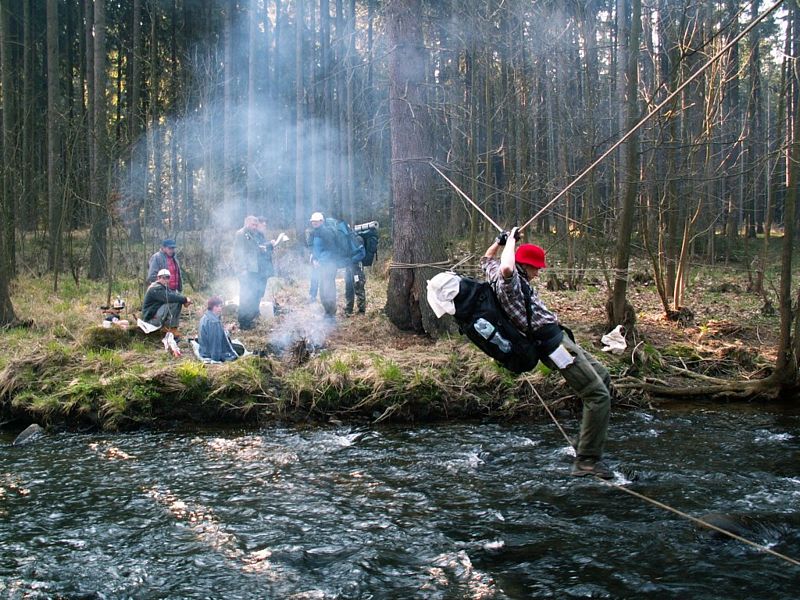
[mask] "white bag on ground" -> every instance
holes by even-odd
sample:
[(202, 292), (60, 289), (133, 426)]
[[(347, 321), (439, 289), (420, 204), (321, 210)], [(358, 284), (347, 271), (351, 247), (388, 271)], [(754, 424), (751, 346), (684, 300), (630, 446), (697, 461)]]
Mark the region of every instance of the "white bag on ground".
[(160, 326), (156, 326), (144, 321), (140, 318), (137, 318), (137, 326), (146, 334), (152, 333), (154, 331), (160, 329)]
[(613, 354), (621, 354), (628, 347), (623, 332), (623, 325), (618, 325), (611, 331), (601, 337), (601, 343), (605, 346), (601, 349), (605, 352), (610, 352)]
[(177, 345), (177, 343), (172, 332), (168, 332), (162, 340), (164, 346), (166, 351), (170, 353), (176, 357), (180, 357), (182, 353), (181, 352)]

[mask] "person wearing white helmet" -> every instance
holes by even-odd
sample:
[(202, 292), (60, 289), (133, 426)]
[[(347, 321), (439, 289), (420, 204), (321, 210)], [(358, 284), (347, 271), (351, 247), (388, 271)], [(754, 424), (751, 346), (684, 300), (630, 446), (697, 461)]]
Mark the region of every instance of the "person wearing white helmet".
[(157, 272), (156, 280), (150, 285), (145, 295), (142, 308), (142, 320), (159, 327), (164, 327), (176, 334), (182, 307), (191, 305), (191, 299), (174, 290), (170, 289), (169, 284), (171, 275), (169, 269), (163, 268)]
[(310, 222), (312, 229), (310, 233), (311, 253), (312, 264), (316, 271), (318, 279), (320, 300), (323, 306), (327, 319), (335, 319), (337, 302), (335, 281), (338, 264), (338, 256), (336, 250), (336, 234), (332, 227), (326, 225), (324, 215), (320, 212), (315, 212), (311, 215)]

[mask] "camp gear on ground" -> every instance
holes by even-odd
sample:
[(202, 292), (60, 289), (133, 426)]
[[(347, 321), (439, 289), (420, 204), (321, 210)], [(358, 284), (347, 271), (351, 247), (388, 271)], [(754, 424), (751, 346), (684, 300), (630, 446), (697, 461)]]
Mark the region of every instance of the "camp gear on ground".
[(614, 354), (621, 354), (628, 346), (623, 333), (623, 325), (617, 325), (614, 329), (601, 337), (601, 342), (603, 345), (602, 351)]

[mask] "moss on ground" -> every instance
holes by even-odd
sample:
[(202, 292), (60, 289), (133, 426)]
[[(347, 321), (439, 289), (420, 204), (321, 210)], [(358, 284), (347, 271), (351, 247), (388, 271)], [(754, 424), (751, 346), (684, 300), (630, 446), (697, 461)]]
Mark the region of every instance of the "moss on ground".
[[(314, 420), (416, 421), (461, 418), (540, 418), (543, 412), (540, 396), (550, 407), (579, 406), (561, 378), (540, 364), (533, 372), (518, 376), (500, 367), (459, 336), (437, 340), (397, 331), (383, 315), (387, 288), (385, 274), (373, 267), (367, 279), (368, 314), (340, 320), (321, 348), (311, 347), (286, 358), (278, 355), (252, 356), (221, 365), (205, 365), (195, 360), (185, 344), (183, 357), (173, 358), (164, 351), (159, 335), (145, 336), (135, 329), (102, 328), (100, 306), (107, 303), (107, 286), (97, 282), (65, 280), (54, 294), (51, 279), (20, 278), (11, 285), (15, 309), (21, 319), (36, 315), (35, 319), (4, 331), (0, 356), (0, 419), (118, 430), (183, 422), (203, 423)], [(707, 371), (715, 365), (729, 370), (747, 360), (755, 369), (769, 363), (775, 335), (775, 318), (760, 314), (760, 298), (745, 294), (726, 294), (726, 303), (705, 301), (700, 285), (693, 286), (689, 300), (701, 326), (682, 326), (665, 320), (654, 288), (643, 284), (631, 288), (631, 299), (638, 312), (636, 353), (613, 357), (599, 350), (598, 341), (604, 326), (604, 307), (596, 288), (559, 292), (541, 291), (548, 305), (576, 332), (582, 345), (617, 375), (637, 367), (643, 372), (666, 377), (671, 366), (686, 367), (698, 362)], [(305, 281), (278, 278), (270, 280), (271, 295), (285, 310), (277, 319), (264, 319), (255, 330), (238, 334), (250, 350), (268, 349), (273, 330), (292, 319), (301, 333), (321, 307), (307, 305)], [(134, 323), (143, 286), (137, 279), (116, 280), (112, 293), (128, 300), (127, 318)], [(213, 290), (188, 290), (201, 307), (205, 296), (236, 288), (233, 280), (214, 281)], [(195, 334), (202, 308), (187, 310), (180, 329), (185, 337)], [(644, 396), (626, 398), (635, 403)]]

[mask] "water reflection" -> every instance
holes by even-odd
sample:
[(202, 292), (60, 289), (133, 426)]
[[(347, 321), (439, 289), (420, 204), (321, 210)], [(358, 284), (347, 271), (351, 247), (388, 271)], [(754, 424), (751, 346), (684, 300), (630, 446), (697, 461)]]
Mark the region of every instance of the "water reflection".
[[(274, 598), (493, 598), (574, 597), (730, 598), (745, 597), (795, 598), (800, 580), (800, 569), (744, 545), (701, 534), (689, 522), (599, 483), (568, 477), (572, 452), (551, 424), (468, 424), (370, 430), (344, 427), (301, 430), (273, 427), (260, 430), (114, 435), (53, 435), (23, 448), (0, 448), (0, 595), (15, 598), (89, 597)], [(619, 483), (694, 515), (710, 512), (756, 513), (777, 523), (756, 532), (757, 541), (796, 558), (800, 555), (797, 510), (800, 493), (800, 417), (796, 414), (726, 411), (627, 412), (613, 415), (609, 460)]]

